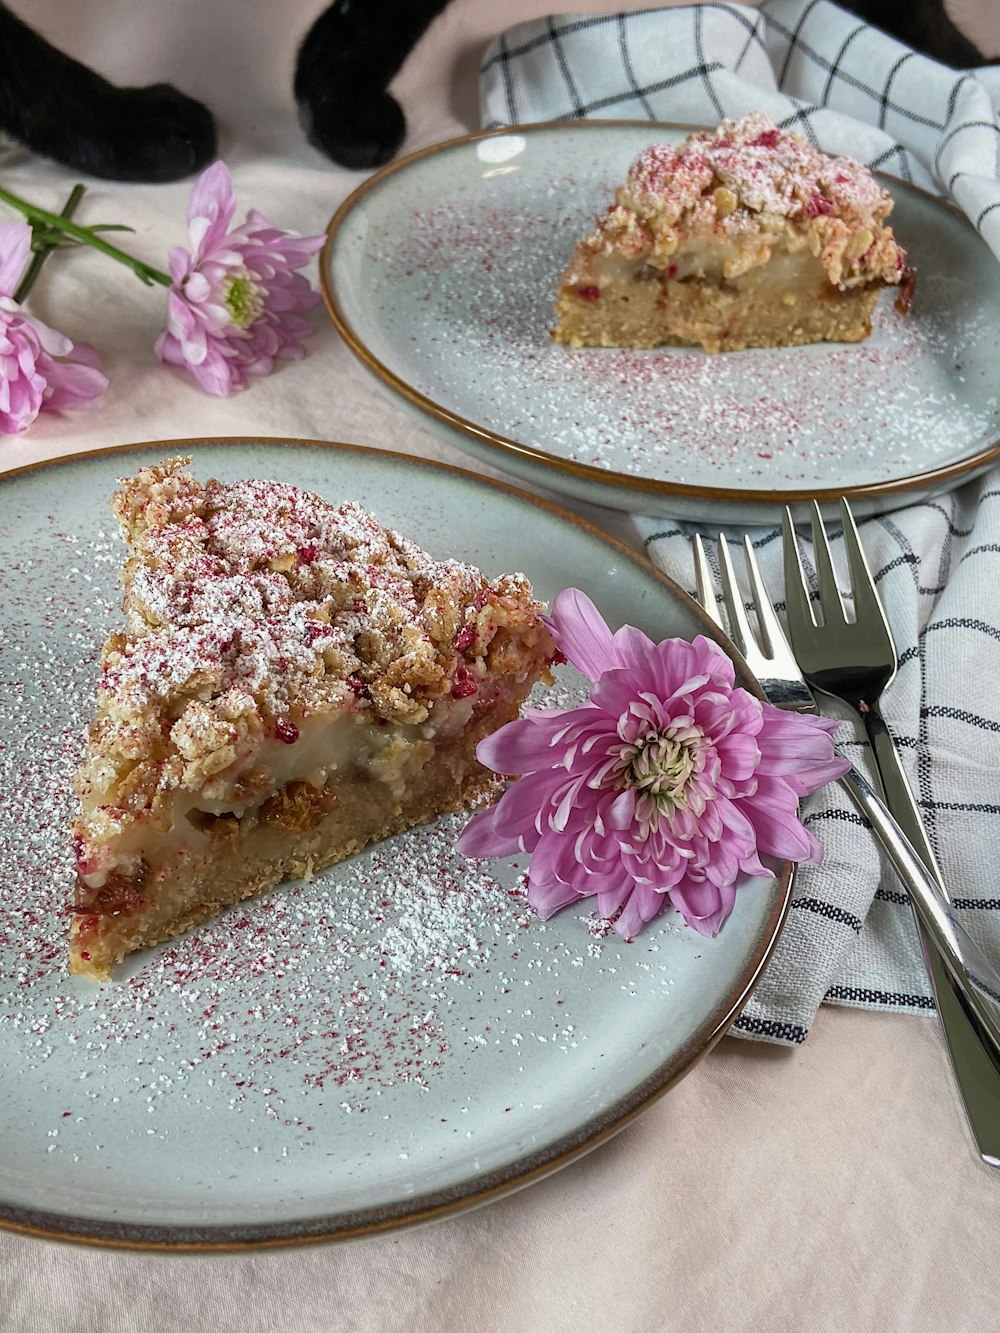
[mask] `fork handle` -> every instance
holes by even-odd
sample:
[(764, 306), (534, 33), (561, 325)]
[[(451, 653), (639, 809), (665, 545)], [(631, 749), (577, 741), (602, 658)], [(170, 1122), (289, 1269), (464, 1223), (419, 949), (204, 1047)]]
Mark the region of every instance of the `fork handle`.
[(983, 995), (994, 1010), (987, 1010), (987, 1023), (993, 1032), (993, 1044), (1000, 1059), (1000, 1027), (994, 1014), (1000, 1017), (1000, 975), (966, 931), (950, 903), (945, 899), (928, 867), (922, 862), (885, 803), (876, 793), (861, 771), (853, 766), (840, 780), (857, 807), (864, 813), (889, 856), (900, 879), (908, 891), (921, 923), (952, 974), (969, 985), (976, 995)]
[[(965, 989), (936, 946), (917, 912), (918, 934), (950, 1060), (974, 1138), (983, 1161), (992, 1166), (1000, 1166), (1000, 1049), (990, 1015), (984, 1019), (980, 1004), (970, 1003)], [(859, 710), (872, 747), (890, 810), (947, 897), (942, 876), (931, 848), (910, 787), (891, 736), (878, 709)]]
[(877, 705), (862, 704), (858, 709), (868, 736), (884, 793), (886, 803), (908, 840), (935, 877), (943, 895), (948, 898), (942, 874), (927, 835), (917, 802), (900, 759), (898, 749)]

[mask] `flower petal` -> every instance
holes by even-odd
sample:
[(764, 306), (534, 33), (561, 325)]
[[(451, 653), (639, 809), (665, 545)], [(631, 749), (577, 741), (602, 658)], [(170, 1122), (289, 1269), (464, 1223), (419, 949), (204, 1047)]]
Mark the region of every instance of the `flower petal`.
[(162, 362), (185, 369), (204, 391), (220, 398), (245, 387), (250, 380), (270, 373), (278, 360), (297, 360), (305, 354), (301, 341), (315, 330), (301, 315), (320, 301), (305, 277), (295, 271), (304, 266), (323, 243), (323, 236), (299, 237), (271, 226), (260, 214), (252, 214), (243, 225), (230, 228), (235, 211), (235, 194), (228, 168), (219, 160), (204, 171), (192, 189), (188, 210), (190, 251), (176, 246), (168, 255), (172, 286), (168, 297), (167, 328), (156, 340), (155, 351)]
[(703, 935), (710, 938), (716, 935), (730, 915), (735, 902), (736, 886), (721, 887), (707, 882), (696, 883), (690, 882), (671, 891), (670, 899), (688, 925)]
[(842, 773), (847, 764), (833, 749), (834, 724), (814, 717), (782, 713), (736, 685), (733, 665), (719, 647), (707, 639), (652, 641), (627, 626), (613, 635), (590, 600), (580, 590), (568, 589), (555, 599), (550, 620), (554, 635), (572, 662), (593, 678), (588, 702), (574, 709), (533, 710), (480, 745), (479, 757), (497, 770), (524, 772), (489, 816), (481, 816), (463, 837), (462, 850), (523, 849), (529, 853), (529, 899), (547, 913), (571, 901), (596, 894), (600, 912), (614, 918), (617, 931), (630, 939), (658, 912), (668, 897), (691, 928), (712, 937), (731, 915), (738, 887), (747, 877), (773, 877), (762, 857), (818, 860), (823, 849), (798, 817), (798, 798)]
[(42, 410), (79, 409), (89, 407), (108, 385), (100, 371), (96, 351), (84, 343), (75, 349), (72, 340), (29, 315), (7, 297), (0, 306), (0, 433), (19, 434), (27, 430)]
[(12, 297), (27, 264), (31, 247), (31, 227), (25, 222), (14, 220), (0, 224), (0, 296)]
[(560, 592), (553, 601), (550, 615), (545, 619), (558, 646), (572, 664), (592, 681), (597, 681), (604, 672), (619, 664), (611, 631), (590, 598), (578, 589), (571, 587)]
[(640, 933), (644, 925), (660, 912), (668, 900), (666, 895), (638, 884), (632, 891), (624, 905), (614, 927), (617, 933), (626, 939), (632, 939)]
[(758, 849), (765, 854), (799, 862), (806, 861), (819, 862), (822, 857), (822, 848), (816, 839), (797, 819), (797, 802), (788, 785), (780, 780), (761, 776), (754, 798), (741, 803), (743, 810), (755, 829)]
[(457, 849), (463, 854), (470, 857), (480, 859), (514, 854), (518, 850), (516, 839), (512, 839), (508, 830), (502, 833), (497, 830), (493, 809), (474, 814), (465, 827), (456, 842)]
[(561, 763), (562, 751), (556, 744), (556, 738), (565, 730), (566, 721), (576, 710), (560, 710), (558, 714), (545, 717), (531, 716), (515, 719), (482, 740), (477, 748), (477, 756), (481, 762), (498, 773), (510, 775), (527, 773), (537, 769), (553, 767)]
[(529, 878), (528, 885), (527, 901), (542, 921), (546, 920), (564, 907), (580, 900), (580, 895), (571, 887), (556, 881), (541, 885)]

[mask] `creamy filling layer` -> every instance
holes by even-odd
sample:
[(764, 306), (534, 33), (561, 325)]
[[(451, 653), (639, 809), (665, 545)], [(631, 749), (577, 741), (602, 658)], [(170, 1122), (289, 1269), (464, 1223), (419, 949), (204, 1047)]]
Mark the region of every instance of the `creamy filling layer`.
[(780, 243), (775, 245), (766, 261), (746, 264), (747, 255), (733, 247), (721, 245), (712, 249), (680, 247), (669, 259), (655, 264), (614, 254), (596, 254), (591, 261), (592, 273), (599, 281), (617, 286), (629, 281), (676, 282), (694, 281), (724, 284), (738, 290), (752, 290), (765, 285), (770, 292), (780, 289), (794, 300), (804, 296), (816, 296), (830, 285), (825, 272), (818, 260), (804, 248), (790, 250)]
[[(297, 724), (298, 736), (291, 743), (271, 738), (212, 781), (213, 796), (176, 788), (169, 796), (169, 828), (159, 816), (156, 827), (141, 817), (127, 824), (116, 839), (94, 853), (88, 848), (79, 867), (80, 878), (88, 889), (101, 889), (112, 874), (137, 875), (144, 863), (152, 867), (170, 860), (182, 850), (194, 850), (205, 837), (205, 827), (212, 817), (231, 815), (241, 820), (251, 819), (265, 802), (292, 783), (305, 783), (317, 789), (336, 785), (337, 779), (361, 774), (388, 787), (393, 798), (400, 799), (439, 745), (468, 726), (476, 700), (467, 697), (436, 705), (433, 719), (419, 725), (374, 725), (360, 714), (308, 718)], [(91, 806), (101, 803), (99, 794)]]

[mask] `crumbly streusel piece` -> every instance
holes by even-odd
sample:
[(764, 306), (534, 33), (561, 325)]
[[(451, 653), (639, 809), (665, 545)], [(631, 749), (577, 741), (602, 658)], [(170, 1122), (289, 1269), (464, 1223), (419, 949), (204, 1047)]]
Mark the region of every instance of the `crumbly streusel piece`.
[(871, 312), (884, 286), (901, 286), (900, 306), (909, 305), (913, 276), (886, 220), (894, 201), (866, 167), (848, 158), (826, 156), (795, 134), (777, 128), (764, 114), (754, 113), (738, 121), (723, 121), (716, 131), (692, 134), (680, 146), (653, 146), (640, 155), (594, 232), (579, 243), (558, 287), (554, 340), (574, 346), (702, 345), (711, 352), (822, 341), (859, 341), (871, 332)]
[(554, 648), (526, 579), (515, 573), (490, 581), (471, 564), (436, 560), (352, 502), (335, 506), (303, 490), (276, 482), (198, 483), (179, 457), (124, 481), (112, 501), (129, 550), (123, 571), (125, 630), (104, 645), (95, 716), (77, 785), (82, 807), (73, 829), (78, 871), (70, 956), (70, 969), (104, 977), (125, 953), (168, 937), (291, 875), (310, 874), (370, 842), (484, 797), (493, 780), (474, 758), (477, 741), (514, 716), (536, 679), (546, 676)]

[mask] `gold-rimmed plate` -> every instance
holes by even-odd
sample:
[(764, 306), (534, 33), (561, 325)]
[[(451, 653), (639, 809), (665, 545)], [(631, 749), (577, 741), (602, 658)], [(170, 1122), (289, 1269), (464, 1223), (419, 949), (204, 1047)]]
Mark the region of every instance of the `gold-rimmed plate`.
[(899, 316), (884, 293), (868, 341), (708, 356), (701, 349), (570, 349), (550, 342), (553, 291), (578, 236), (587, 232), (638, 152), (652, 142), (679, 141), (690, 127), (595, 121), (524, 127), (455, 139), (396, 162), (362, 184), (333, 217), (320, 268), (328, 311), (347, 343), (379, 380), (459, 448), (528, 482), (599, 504), (639, 512), (740, 523), (772, 521), (786, 502), (848, 495), (862, 515), (911, 503), (973, 476), (1000, 455), (1000, 384), (995, 367), (1000, 331), (1000, 265), (963, 216), (921, 191), (893, 181), (895, 229), (918, 273), (916, 296), (909, 316)]
[[(695, 604), (639, 556), (554, 506), (462, 471), (369, 449), (313, 441), (166, 441), (71, 458), (0, 476), (0, 791), (0, 1065), (5, 1127), (0, 1146), (0, 1225), (53, 1238), (132, 1247), (202, 1250), (293, 1244), (363, 1235), (474, 1206), (545, 1175), (603, 1141), (673, 1084), (725, 1031), (760, 975), (787, 909), (791, 873), (746, 884), (720, 937), (708, 942), (665, 913), (631, 944), (603, 931), (583, 907), (541, 923), (525, 907), (518, 860), (479, 865), (456, 854), (457, 815), (379, 845), (306, 883), (287, 885), (123, 966), (107, 987), (65, 973), (66, 913), (74, 870), (66, 832), (73, 807), (72, 778), (90, 711), (101, 641), (118, 620), (120, 546), (107, 505), (117, 477), (165, 457), (189, 452), (197, 476), (276, 478), (338, 500), (355, 499), (438, 555), (469, 558), (491, 573), (522, 568), (545, 600), (570, 583), (585, 588), (612, 623), (632, 622), (656, 637), (715, 632)], [(579, 698), (580, 679), (564, 666), (553, 699)]]

